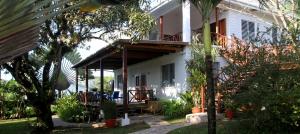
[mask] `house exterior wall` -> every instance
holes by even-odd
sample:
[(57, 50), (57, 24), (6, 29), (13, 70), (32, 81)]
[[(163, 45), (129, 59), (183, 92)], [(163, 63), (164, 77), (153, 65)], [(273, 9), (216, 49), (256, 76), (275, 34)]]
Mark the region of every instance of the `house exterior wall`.
[(227, 23), (227, 34), (230, 38), (231, 35), (234, 35), (238, 37), (238, 38), (242, 38), (241, 21), (244, 20), (254, 22), (255, 26), (255, 34), (259, 33), (258, 32), (257, 27), (259, 27), (259, 31), (263, 32), (264, 30), (265, 32), (268, 27), (272, 27), (273, 22), (274, 23), (272, 18), (268, 16), (261, 16), (255, 15), (248, 13), (231, 10), (229, 10), (228, 13), (227, 20), (231, 23)]
[[(145, 74), (147, 78), (147, 86), (149, 89), (153, 89), (156, 96), (161, 99), (175, 99), (179, 97), (179, 94), (188, 89), (187, 80), (188, 75), (186, 71), (186, 66), (185, 61), (191, 58), (190, 54), (191, 50), (189, 46), (182, 52), (167, 55), (154, 59), (140, 63), (134, 65), (128, 66), (128, 84), (129, 90), (135, 90), (135, 76)], [(255, 33), (258, 33), (257, 28), (258, 26), (260, 31), (265, 31), (267, 27), (271, 27), (273, 22), (272, 17), (257, 11), (251, 13), (233, 9), (226, 9), (220, 8), (219, 20), (226, 19), (226, 35), (229, 39), (232, 34), (242, 39), (242, 34), (241, 21), (244, 20), (250, 21), (255, 23)], [(174, 34), (178, 33), (182, 31), (182, 11), (181, 7), (172, 7), (173, 11), (164, 12), (164, 30), (164, 34)], [(162, 65), (170, 64), (171, 63), (175, 63), (175, 86), (171, 87), (162, 87)], [(191, 30), (195, 30), (200, 28), (202, 26), (200, 14), (192, 4), (191, 9)], [(122, 89), (118, 89), (117, 86), (118, 83), (117, 78), (118, 75), (122, 75), (122, 69), (117, 69), (119, 70), (114, 70), (115, 76), (115, 90), (120, 90), (122, 94)], [(218, 56), (216, 60), (219, 64), (221, 68), (227, 64), (223, 57)], [(211, 23), (215, 23), (215, 13), (213, 13), (211, 17)], [(156, 17), (158, 14), (156, 11)]]
[[(178, 52), (180, 53), (175, 53), (167, 55), (154, 59), (140, 63), (134, 65), (128, 66), (128, 89), (131, 90), (135, 90), (135, 76), (142, 75), (140, 74), (145, 74), (147, 78), (147, 85), (148, 89), (150, 89), (154, 90), (154, 92), (155, 96), (161, 99), (174, 99), (179, 97), (179, 93), (180, 93), (186, 90), (186, 77), (187, 79), (185, 66), (184, 53), (182, 52)], [(175, 65), (175, 86), (173, 87), (162, 87), (162, 65), (171, 64), (169, 63), (174, 63)], [(114, 70), (115, 77), (116, 79), (118, 75), (122, 75), (122, 69), (117, 69), (119, 70)], [(123, 95), (122, 90), (123, 89), (118, 89), (117, 86), (117, 80), (115, 80), (115, 90), (119, 90)]]

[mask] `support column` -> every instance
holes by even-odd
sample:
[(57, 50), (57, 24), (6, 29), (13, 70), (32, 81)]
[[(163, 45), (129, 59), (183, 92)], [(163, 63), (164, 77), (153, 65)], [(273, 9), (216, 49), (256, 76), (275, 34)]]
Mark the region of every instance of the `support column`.
[(189, 42), (190, 44), (191, 40), (191, 25), (190, 10), (190, 2), (191, 1), (187, 0), (186, 1), (182, 3), (182, 41), (185, 42)]
[[(190, 8), (191, 10), (190, 4), (190, 0), (185, 0), (184, 2), (183, 0), (181, 7), (182, 5), (182, 38), (181, 38), (183, 42), (188, 42), (190, 45), (192, 37), (191, 30), (191, 21)], [(191, 50), (191, 46), (190, 48), (189, 46), (184, 48), (184, 60), (187, 61), (191, 59), (192, 57)], [(186, 69), (184, 75), (186, 78), (189, 77), (189, 73)], [(185, 85), (185, 88), (191, 88), (187, 85)], [(185, 66), (186, 66), (186, 61), (185, 64), (184, 62)], [(198, 90), (200, 89), (195, 89)]]
[(101, 58), (100, 63), (100, 95), (101, 93), (100, 102), (100, 106), (102, 106), (103, 99), (104, 89), (104, 72), (102, 60)]
[(164, 22), (163, 21), (163, 16), (160, 16), (159, 20), (160, 26), (160, 40), (163, 40), (164, 38), (163, 26)]
[(125, 114), (123, 119), (122, 120), (121, 125), (124, 126), (129, 125), (130, 123), (130, 121), (128, 117), (128, 101), (127, 84), (128, 73), (127, 70), (127, 57), (128, 53), (127, 50), (126, 45), (124, 45), (123, 52), (123, 58), (122, 56), (123, 60), (122, 66), (123, 74), (123, 106), (124, 114)]
[(76, 67), (76, 81), (75, 79), (76, 87), (76, 93), (78, 93), (78, 69)]
[(219, 10), (217, 6), (215, 9), (215, 20), (216, 24), (215, 22), (216, 26), (215, 24), (216, 36), (216, 41), (219, 42)]
[(86, 88), (85, 93), (85, 106), (87, 104), (88, 100), (87, 101), (88, 97), (87, 99), (88, 91), (88, 68), (86, 65), (85, 70), (85, 79), (86, 83), (85, 81)]

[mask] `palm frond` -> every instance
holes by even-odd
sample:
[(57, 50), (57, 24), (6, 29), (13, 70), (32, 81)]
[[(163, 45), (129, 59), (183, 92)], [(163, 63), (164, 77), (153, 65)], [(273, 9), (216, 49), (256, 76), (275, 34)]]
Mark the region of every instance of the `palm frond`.
[(68, 0), (10, 0), (8, 1), (4, 0), (0, 0), (0, 61), (0, 65), (22, 54), (31, 50), (37, 46), (37, 42), (39, 37), (39, 28), (41, 24), (45, 22), (45, 20), (49, 19), (59, 14), (68, 10), (73, 9), (85, 3), (86, 1), (79, 2), (67, 8), (62, 7), (67, 3), (72, 1)]

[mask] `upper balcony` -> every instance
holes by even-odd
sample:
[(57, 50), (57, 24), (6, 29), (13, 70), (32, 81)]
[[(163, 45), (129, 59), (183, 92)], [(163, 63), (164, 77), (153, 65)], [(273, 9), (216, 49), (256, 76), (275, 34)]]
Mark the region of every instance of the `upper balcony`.
[[(155, 40), (178, 41), (188, 41), (184, 39), (190, 38), (191, 39), (194, 33), (200, 33), (202, 29), (202, 24), (203, 22), (201, 18), (201, 15), (193, 4), (191, 4), (188, 6), (180, 4), (180, 0), (167, 0), (158, 4), (156, 8), (153, 9), (151, 13), (156, 19), (156, 24), (157, 24), (154, 28), (149, 34), (149, 40)], [(216, 23), (215, 23), (217, 19), (221, 22), (222, 19), (222, 26), (223, 30), (218, 30), (224, 33), (219, 33), (225, 35), (226, 35), (226, 21), (224, 21), (226, 12), (225, 14), (222, 10), (217, 9), (219, 10), (216, 12), (214, 11), (211, 17), (211, 21), (212, 33), (216, 33)], [(167, 8), (167, 7), (171, 7), (172, 8)], [(218, 15), (215, 14), (218, 12)], [(219, 25), (221, 24), (220, 22)]]

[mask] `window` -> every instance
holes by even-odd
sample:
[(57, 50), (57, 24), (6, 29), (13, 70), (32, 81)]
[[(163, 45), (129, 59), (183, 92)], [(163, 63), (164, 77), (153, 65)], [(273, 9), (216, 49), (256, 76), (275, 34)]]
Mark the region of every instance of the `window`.
[(273, 43), (276, 43), (274, 44), (278, 43), (278, 29), (275, 27), (273, 27), (272, 30), (272, 39)]
[(255, 26), (254, 22), (246, 21), (247, 20), (243, 20), (241, 21), (242, 31), (242, 39), (245, 40), (249, 41), (254, 39), (255, 35)]
[(122, 75), (118, 75), (117, 78), (117, 88), (120, 89), (123, 87), (123, 82)]
[(174, 86), (175, 82), (174, 83), (175, 75), (175, 67), (174, 63), (170, 64), (164, 65), (162, 67), (162, 86)]
[(135, 80), (136, 83), (135, 86), (140, 86), (140, 80), (139, 76), (136, 76), (135, 78), (136, 82)]
[(220, 62), (213, 62), (213, 78), (216, 78), (214, 79), (218, 78), (218, 76), (220, 72)]

